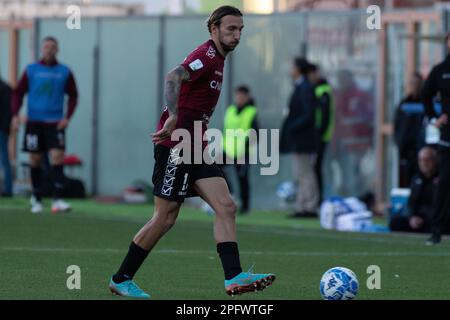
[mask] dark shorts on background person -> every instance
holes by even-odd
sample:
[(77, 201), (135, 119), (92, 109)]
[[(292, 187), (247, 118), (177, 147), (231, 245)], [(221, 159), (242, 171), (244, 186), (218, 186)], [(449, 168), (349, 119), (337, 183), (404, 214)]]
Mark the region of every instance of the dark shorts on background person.
[(23, 143), (23, 151), (33, 153), (41, 153), (53, 149), (65, 150), (65, 131), (57, 129), (57, 124), (37, 123), (27, 123), (24, 136)]
[(171, 201), (182, 203), (185, 198), (199, 196), (193, 188), (195, 181), (202, 179), (216, 177), (224, 178), (223, 172), (216, 163), (209, 164), (205, 163), (199, 164), (188, 164), (182, 163), (182, 155), (179, 148), (175, 147), (171, 148), (157, 144), (154, 148), (154, 156), (155, 162), (152, 180), (154, 187), (153, 194), (158, 197)]

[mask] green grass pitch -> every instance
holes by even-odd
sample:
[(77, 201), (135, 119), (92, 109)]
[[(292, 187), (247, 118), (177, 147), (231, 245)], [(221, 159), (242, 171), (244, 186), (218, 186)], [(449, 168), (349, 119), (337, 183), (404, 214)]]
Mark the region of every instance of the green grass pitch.
[[(271, 272), (277, 275), (275, 283), (264, 291), (230, 298), (224, 293), (223, 274), (214, 243), (212, 229), (213, 217), (193, 208), (183, 207), (176, 225), (154, 250), (136, 276), (137, 284), (152, 294), (152, 299), (227, 299), (231, 301), (251, 299), (320, 299), (319, 282), (322, 274), (329, 268), (335, 266), (345, 266), (356, 272), (361, 286), (357, 299), (448, 299), (450, 295), (450, 242), (446, 237), (440, 246), (428, 247), (423, 244), (427, 235), (341, 233), (321, 230), (315, 220), (288, 220), (282, 212), (257, 212), (245, 217), (238, 216), (238, 237), (243, 269), (255, 264), (255, 272)], [(119, 265), (133, 236), (152, 214), (152, 207), (148, 205), (114, 205), (98, 204), (91, 200), (72, 202), (74, 210), (68, 214), (51, 215), (48, 208), (42, 215), (31, 215), (26, 199), (0, 199), (0, 299), (123, 299), (110, 295), (107, 286), (109, 278)], [(70, 275), (65, 272), (70, 264), (81, 267), (81, 290), (67, 290), (66, 282)], [(381, 269), (381, 289), (369, 290), (365, 284), (369, 275), (365, 272), (370, 265), (378, 265)]]

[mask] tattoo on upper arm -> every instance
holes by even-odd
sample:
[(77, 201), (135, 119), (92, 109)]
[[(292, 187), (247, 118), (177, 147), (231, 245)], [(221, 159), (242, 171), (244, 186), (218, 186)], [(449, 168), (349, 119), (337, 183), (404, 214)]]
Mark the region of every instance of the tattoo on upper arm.
[(179, 96), (181, 85), (183, 81), (189, 81), (189, 74), (183, 66), (179, 65), (174, 69), (167, 74), (165, 84), (165, 94), (166, 104), (170, 114), (177, 114), (178, 108), (178, 104)]

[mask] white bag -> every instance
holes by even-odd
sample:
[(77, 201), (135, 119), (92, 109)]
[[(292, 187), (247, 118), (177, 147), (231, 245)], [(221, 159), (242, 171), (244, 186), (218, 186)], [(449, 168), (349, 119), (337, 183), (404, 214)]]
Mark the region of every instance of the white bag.
[(322, 203), (320, 210), (320, 218), (321, 226), (326, 229), (342, 231), (362, 231), (372, 225), (372, 212), (369, 211), (363, 202), (356, 198), (349, 198), (333, 197)]

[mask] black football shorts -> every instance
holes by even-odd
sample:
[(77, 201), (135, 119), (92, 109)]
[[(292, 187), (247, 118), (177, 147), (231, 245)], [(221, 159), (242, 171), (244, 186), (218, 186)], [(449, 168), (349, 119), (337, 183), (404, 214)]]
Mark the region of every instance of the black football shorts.
[(171, 148), (160, 145), (155, 145), (154, 150), (154, 156), (155, 162), (152, 180), (154, 187), (153, 194), (158, 197), (168, 200), (183, 203), (185, 198), (198, 196), (193, 187), (195, 181), (206, 178), (217, 177), (224, 177), (223, 173), (216, 163), (209, 164), (205, 163), (199, 164), (188, 164), (182, 163), (181, 159), (182, 155), (179, 148)]
[(47, 152), (48, 150), (55, 149), (65, 150), (65, 130), (57, 130), (57, 124), (37, 123), (31, 122), (26, 124), (25, 134), (23, 141), (23, 151), (28, 152), (34, 153), (38, 153)]

